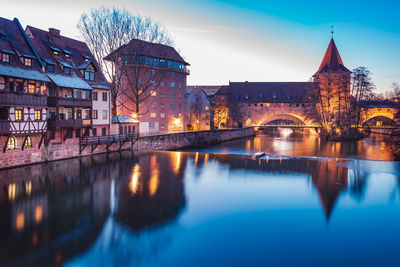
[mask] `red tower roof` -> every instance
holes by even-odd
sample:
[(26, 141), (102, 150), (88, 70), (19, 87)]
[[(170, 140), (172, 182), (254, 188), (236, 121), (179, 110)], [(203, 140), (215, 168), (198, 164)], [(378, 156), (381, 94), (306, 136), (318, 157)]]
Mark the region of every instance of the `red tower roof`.
[(319, 68), (316, 74), (325, 73), (339, 73), (350, 72), (344, 65), (336, 46), (334, 41), (333, 38), (332, 38), (329, 44), (328, 48), (326, 52)]

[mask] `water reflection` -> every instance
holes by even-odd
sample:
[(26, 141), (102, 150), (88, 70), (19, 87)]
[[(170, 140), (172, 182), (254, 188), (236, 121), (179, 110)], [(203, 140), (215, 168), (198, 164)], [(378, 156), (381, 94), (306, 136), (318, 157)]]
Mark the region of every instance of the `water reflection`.
[[(232, 264), (250, 257), (254, 263), (266, 263), (265, 252), (243, 248), (244, 243), (251, 247), (257, 247), (252, 238), (270, 239), (271, 244), (276, 243), (276, 255), (270, 255), (270, 259), (280, 256), (280, 241), (289, 244), (319, 237), (328, 224), (331, 229), (341, 229), (333, 234), (339, 237), (353, 226), (343, 222), (345, 209), (356, 210), (353, 202), (366, 206), (382, 205), (377, 199), (382, 198), (390, 199), (397, 210), (399, 205), (400, 180), (398, 164), (390, 163), (390, 169), (383, 163), (375, 162), (374, 169), (388, 171), (381, 175), (394, 178), (377, 180), (376, 174), (365, 166), (373, 166), (370, 161), (349, 161), (338, 159), (287, 158), (283, 157), (252, 160), (247, 155), (233, 155), (175, 152), (157, 152), (134, 155), (129, 152), (75, 159), (0, 171), (0, 214), (0, 264), (44, 266), (63, 263), (67, 265), (151, 265), (208, 264), (230, 259)], [(289, 234), (282, 236), (273, 236), (274, 222), (289, 233), (300, 226), (306, 235)], [(208, 242), (214, 242), (217, 247), (225, 246), (226, 250), (216, 254), (208, 250)], [(390, 221), (375, 222), (374, 227), (385, 227)], [(295, 250), (296, 246), (285, 246), (285, 250)], [(392, 230), (397, 220), (397, 216), (389, 226)], [(379, 197), (368, 197), (376, 190)], [(394, 237), (385, 241), (391, 244), (396, 241)], [(347, 214), (346, 220), (354, 220), (351, 214)], [(330, 239), (329, 244), (333, 246), (339, 245)], [(342, 146), (333, 145), (334, 149), (341, 150)], [(360, 246), (358, 238), (348, 245), (356, 243)], [(321, 254), (322, 246), (314, 249)], [(270, 224), (270, 228), (256, 223)], [(214, 239), (221, 234), (224, 238)], [(209, 257), (201, 257), (205, 252)], [(261, 147), (264, 141), (259, 139)], [(369, 225), (366, 219), (364, 227)]]
[(318, 136), (310, 134), (296, 132), (289, 134), (285, 131), (277, 132), (270, 134), (259, 134), (255, 137), (240, 139), (228, 142), (215, 146), (187, 149), (188, 152), (221, 153), (226, 154), (248, 154), (256, 152), (260, 150), (275, 156), (315, 157), (342, 158), (352, 158), (374, 160), (383, 160), (390, 161), (394, 159), (392, 152), (390, 148), (391, 144), (389, 140), (384, 141), (382, 137), (378, 136), (373, 136), (357, 141), (335, 142), (329, 142), (321, 140)]

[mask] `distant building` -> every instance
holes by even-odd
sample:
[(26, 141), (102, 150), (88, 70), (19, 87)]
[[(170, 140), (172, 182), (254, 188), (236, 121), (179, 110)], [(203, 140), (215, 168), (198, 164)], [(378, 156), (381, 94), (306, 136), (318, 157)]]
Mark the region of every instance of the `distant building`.
[(121, 134), (134, 134), (138, 132), (140, 130), (138, 129), (139, 121), (135, 119), (134, 119), (130, 116), (116, 116), (112, 118), (111, 133), (112, 135)]
[(210, 130), (210, 102), (206, 93), (201, 89), (197, 88), (187, 89), (186, 100), (186, 114), (187, 130)]
[(98, 64), (94, 58), (87, 45), (83, 42), (60, 35), (60, 31), (52, 28), (46, 31), (35, 28), (28, 25), (25, 31), (38, 55), (43, 62), (46, 73), (50, 80), (48, 94), (49, 117), (48, 121), (49, 127), (49, 138), (55, 141), (64, 141), (71, 138), (78, 138), (82, 136), (99, 135), (105, 135), (109, 133), (110, 121), (110, 97), (108, 84), (100, 70)]
[[(118, 105), (117, 109), (118, 115), (138, 116), (140, 121), (139, 129), (141, 133), (161, 133), (181, 131), (185, 131), (185, 113), (186, 75), (190, 75), (187, 66), (189, 65), (178, 53), (174, 48), (169, 46), (133, 39), (127, 44), (119, 48), (111, 54), (106, 57), (107, 60), (114, 61), (117, 67), (117, 72), (122, 73), (122, 91), (117, 100)], [(139, 111), (136, 110), (136, 103), (140, 103)]]

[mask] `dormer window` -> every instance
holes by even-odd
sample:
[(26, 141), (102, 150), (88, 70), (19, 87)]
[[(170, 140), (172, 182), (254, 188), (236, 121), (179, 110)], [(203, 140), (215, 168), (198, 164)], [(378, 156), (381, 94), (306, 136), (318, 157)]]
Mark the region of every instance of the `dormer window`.
[(69, 75), (71, 74), (71, 68), (67, 67), (65, 67), (64, 70), (64, 74)]
[(67, 50), (63, 50), (65, 58), (70, 58), (72, 54), (71, 52)]
[(53, 46), (49, 46), (52, 51), (52, 54), (58, 56), (60, 54), (61, 50)]
[(55, 71), (54, 65), (50, 64), (47, 64), (46, 66), (46, 70), (49, 72), (54, 73)]
[(30, 67), (32, 66), (32, 59), (28, 58), (24, 58), (24, 65)]
[(85, 62), (87, 62), (91, 60), (91, 57), (90, 56), (82, 55), (84, 59)]
[(85, 78), (85, 80), (91, 81), (95, 81), (95, 73), (92, 71), (85, 70), (84, 74)]
[(2, 62), (6, 63), (10, 63), (10, 55), (6, 53), (3, 53), (2, 56)]

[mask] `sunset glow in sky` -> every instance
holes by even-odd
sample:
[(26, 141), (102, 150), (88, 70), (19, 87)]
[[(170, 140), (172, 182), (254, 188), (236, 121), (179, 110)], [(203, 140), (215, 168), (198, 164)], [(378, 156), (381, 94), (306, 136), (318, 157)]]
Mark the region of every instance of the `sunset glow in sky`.
[(176, 46), (182, 55), (191, 65), (191, 74), (188, 78), (188, 84), (226, 84), (231, 81), (306, 81), (315, 73), (318, 68), (331, 37), (330, 26), (334, 25), (334, 38), (346, 68), (353, 69), (359, 66), (366, 66), (373, 73), (372, 77), (380, 93), (388, 90), (392, 82), (400, 82), (400, 24), (399, 17), (400, 4), (396, 1), (376, 1), (372, 3), (364, 1), (265, 1), (211, 0), (194, 1), (186, 0), (125, 0), (119, 1), (99, 0), (76, 1), (18, 0), (10, 1), (0, 0), (6, 2), (1, 4), (0, 16), (10, 19), (17, 17), (24, 26), (29, 25), (45, 29), (52, 27), (60, 29), (62, 35), (81, 39), (76, 24), (81, 14), (101, 5), (108, 6), (124, 7), (134, 14), (138, 13), (144, 16), (150, 16), (165, 25), (175, 41)]

